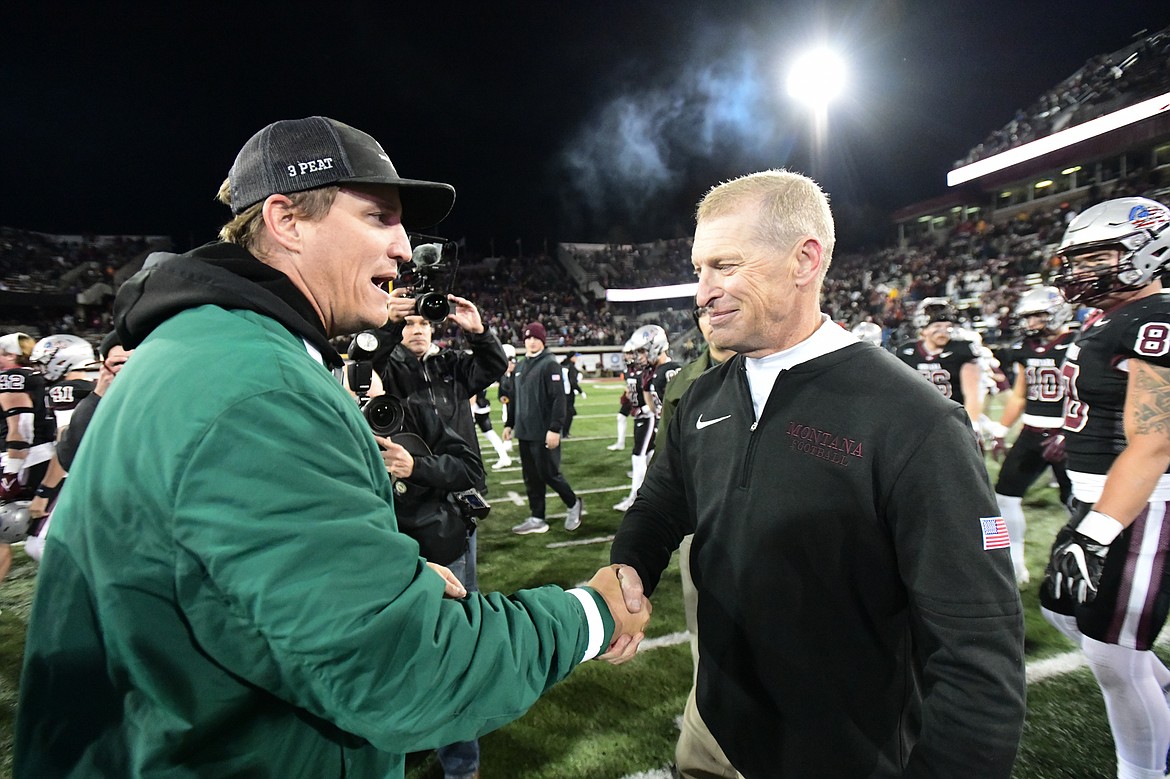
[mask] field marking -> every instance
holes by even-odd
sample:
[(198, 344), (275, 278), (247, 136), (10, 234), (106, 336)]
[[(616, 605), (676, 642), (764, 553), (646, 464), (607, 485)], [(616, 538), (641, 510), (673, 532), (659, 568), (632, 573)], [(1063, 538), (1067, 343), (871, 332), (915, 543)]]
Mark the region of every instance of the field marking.
[(1077, 649), (1063, 654), (1028, 663), (1026, 663), (1026, 679), (1028, 684), (1039, 682), (1074, 671), (1087, 665), (1084, 654)]
[(608, 536), (583, 539), (576, 539), (571, 541), (559, 542), (548, 543), (545, 547), (551, 549), (613, 542), (615, 535), (608, 535)]

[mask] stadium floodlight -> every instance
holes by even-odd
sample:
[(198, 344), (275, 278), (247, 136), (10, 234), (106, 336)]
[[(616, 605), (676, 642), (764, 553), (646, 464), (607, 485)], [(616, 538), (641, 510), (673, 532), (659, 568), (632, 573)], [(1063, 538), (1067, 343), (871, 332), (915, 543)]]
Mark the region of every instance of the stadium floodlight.
[(989, 157), (952, 170), (947, 175), (947, 184), (952, 187), (990, 174), (1141, 121), (1156, 115), (1170, 111), (1170, 91), (1106, 115)]
[(794, 62), (788, 74), (787, 83), (788, 94), (795, 99), (817, 109), (824, 108), (842, 93), (847, 79), (846, 69), (843, 60), (834, 52), (826, 48), (821, 48), (808, 53)]
[(629, 289), (607, 289), (605, 295), (607, 302), (634, 302), (680, 298), (694, 298), (698, 286), (697, 282), (689, 282), (689, 283)]

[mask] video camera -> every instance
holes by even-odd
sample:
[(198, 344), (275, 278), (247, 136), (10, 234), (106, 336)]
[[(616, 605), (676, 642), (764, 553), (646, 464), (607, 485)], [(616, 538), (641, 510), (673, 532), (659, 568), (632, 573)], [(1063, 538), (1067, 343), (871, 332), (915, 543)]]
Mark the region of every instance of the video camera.
[(458, 268), (458, 247), (456, 243), (442, 238), (418, 234), (411, 234), (412, 260), (401, 267), (397, 285), (411, 288), (415, 299), (415, 312), (430, 322), (443, 322), (451, 312), (451, 306), (446, 296), (453, 288), (454, 278)]
[[(346, 365), (348, 384), (356, 395), (362, 412), (372, 432), (378, 436), (391, 439), (416, 456), (432, 454), (425, 441), (408, 428), (404, 400), (389, 394), (368, 397), (372, 379), (372, 357), (378, 345), (377, 335), (367, 330), (355, 335), (349, 347), (349, 357), (353, 360)], [(490, 504), (478, 490), (472, 488), (450, 493), (470, 533), (478, 521), (486, 518), (491, 509)], [(396, 495), (403, 496), (411, 489), (405, 482), (396, 482), (395, 489)]]

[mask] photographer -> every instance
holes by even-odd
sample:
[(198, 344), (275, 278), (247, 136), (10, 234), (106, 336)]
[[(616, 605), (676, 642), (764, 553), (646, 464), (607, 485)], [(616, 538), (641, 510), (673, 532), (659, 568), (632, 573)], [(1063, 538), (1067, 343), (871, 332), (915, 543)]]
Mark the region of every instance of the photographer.
[[(475, 425), (469, 400), (501, 378), (509, 364), (499, 340), (485, 328), (479, 310), (469, 300), (450, 294), (446, 296), (452, 308), (445, 320), (460, 327), (471, 349), (470, 353), (452, 349), (442, 349), (433, 343), (434, 325), (418, 312), (411, 288), (399, 287), (392, 291), (387, 325), (375, 331), (379, 342), (372, 356), (374, 369), (389, 394), (426, 403), (435, 408), (442, 422), (450, 427), (481, 457)], [(482, 477), (475, 486), (482, 491), (486, 490), (486, 482)]]

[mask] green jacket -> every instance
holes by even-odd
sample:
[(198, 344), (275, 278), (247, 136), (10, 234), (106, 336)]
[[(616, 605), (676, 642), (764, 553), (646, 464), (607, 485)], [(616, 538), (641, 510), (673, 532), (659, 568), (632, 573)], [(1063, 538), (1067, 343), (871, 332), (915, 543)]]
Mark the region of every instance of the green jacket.
[[(585, 610), (576, 596), (552, 585), (504, 596), (473, 593), (463, 600), (443, 599), (443, 580), (425, 566), (415, 542), (397, 530), (387, 472), (358, 406), (306, 344), (334, 365), (339, 361), (318, 327), (306, 326), (306, 306), (275, 273), (235, 247), (214, 244), (154, 266), (126, 285), (118, 296), (118, 322), (125, 344), (140, 344), (97, 410), (54, 514), (29, 627), (18, 717), (15, 768), (16, 777), (402, 777), (404, 753), (477, 737), (522, 715), (544, 691), (580, 663), (589, 641)], [(601, 609), (603, 642), (612, 634), (613, 621), (596, 592), (584, 590)]]

